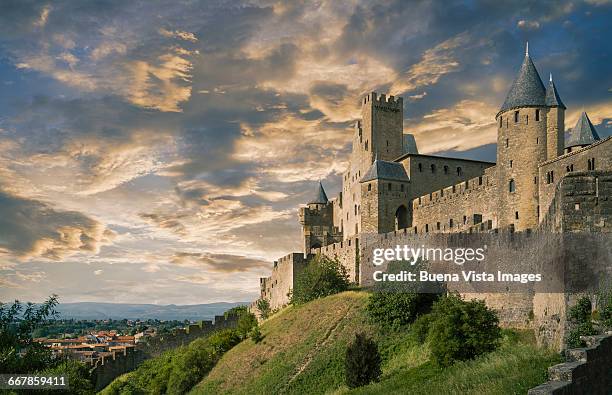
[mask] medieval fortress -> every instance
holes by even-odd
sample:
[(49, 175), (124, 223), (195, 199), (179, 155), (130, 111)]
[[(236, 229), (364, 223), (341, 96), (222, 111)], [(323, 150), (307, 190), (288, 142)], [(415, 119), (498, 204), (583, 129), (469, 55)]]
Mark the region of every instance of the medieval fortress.
[[(303, 251), (287, 255), (275, 262), (271, 276), (260, 280), (261, 298), (269, 299), (272, 309), (287, 305), (295, 277), (315, 253), (337, 258), (346, 268), (352, 282), (363, 286), (372, 285), (372, 248), (408, 244), (445, 246), (488, 243), (496, 264), (503, 265), (505, 260), (548, 260), (567, 269), (566, 277), (579, 282), (586, 270), (577, 266), (593, 261), (602, 266), (607, 279), (612, 277), (612, 136), (602, 140), (584, 111), (566, 138), (565, 107), (551, 76), (545, 87), (530, 56), (526, 53), (519, 72), (495, 118), (497, 126), (497, 163), (419, 154), (414, 136), (403, 132), (403, 99), (373, 92), (361, 99), (361, 119), (355, 123), (349, 167), (342, 177), (342, 189), (338, 196), (329, 200), (320, 182), (312, 199), (299, 209), (299, 220), (303, 230)], [(502, 323), (534, 328), (541, 341), (559, 343), (564, 335), (565, 309), (573, 299), (569, 292), (525, 293), (476, 294), (498, 311)], [(575, 234), (590, 235), (587, 240), (567, 236)], [(546, 251), (538, 247), (545, 244), (553, 249)]]

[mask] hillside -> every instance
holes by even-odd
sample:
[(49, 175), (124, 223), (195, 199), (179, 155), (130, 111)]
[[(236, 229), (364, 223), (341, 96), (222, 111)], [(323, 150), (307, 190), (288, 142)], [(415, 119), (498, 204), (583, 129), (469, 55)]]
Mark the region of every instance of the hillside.
[(144, 320), (148, 319), (169, 320), (213, 320), (215, 315), (220, 315), (224, 312), (236, 306), (249, 304), (245, 302), (222, 302), (206, 304), (188, 305), (165, 305), (143, 304), (104, 303), (86, 302), (79, 303), (62, 303), (58, 305), (57, 309), (61, 318), (69, 318), (85, 320), (120, 319), (140, 319)]
[[(445, 393), (525, 393), (527, 389), (545, 381), (546, 368), (557, 361), (557, 355), (534, 347), (530, 334), (507, 331), (501, 348), (493, 353), (470, 362), (457, 364), (445, 370), (434, 368), (428, 360), (428, 353), (425, 346), (414, 343), (407, 333), (392, 334), (380, 332), (375, 325), (368, 324), (363, 312), (368, 296), (366, 292), (346, 292), (297, 307), (289, 307), (263, 323), (261, 330), (265, 338), (261, 343), (255, 344), (249, 340), (242, 342), (224, 355), (212, 371), (191, 393), (196, 394), (224, 393), (241, 394), (283, 393), (296, 394), (338, 393), (424, 393), (430, 394)], [(350, 392), (344, 385), (344, 354), (347, 343), (359, 331), (366, 331), (377, 339), (383, 358), (383, 376), (380, 382)]]

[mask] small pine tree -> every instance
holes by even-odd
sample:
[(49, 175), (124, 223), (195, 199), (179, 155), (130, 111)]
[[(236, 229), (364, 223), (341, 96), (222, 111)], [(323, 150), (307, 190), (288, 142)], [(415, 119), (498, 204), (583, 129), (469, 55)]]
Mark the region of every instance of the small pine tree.
[(270, 304), (268, 300), (262, 298), (257, 300), (256, 306), (260, 314), (261, 318), (265, 320), (266, 319), (268, 318), (271, 312)]
[(376, 344), (373, 340), (362, 333), (358, 333), (355, 337), (354, 341), (348, 345), (345, 358), (345, 379), (346, 385), (350, 388), (356, 388), (368, 384), (373, 381), (378, 381), (382, 373), (381, 368), (381, 357)]

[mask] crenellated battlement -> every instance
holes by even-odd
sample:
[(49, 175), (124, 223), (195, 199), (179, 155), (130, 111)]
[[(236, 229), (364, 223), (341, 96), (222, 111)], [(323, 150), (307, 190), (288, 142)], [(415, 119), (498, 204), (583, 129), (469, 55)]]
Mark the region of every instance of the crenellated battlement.
[(382, 108), (390, 109), (398, 111), (402, 109), (403, 105), (403, 98), (391, 95), (387, 97), (386, 94), (379, 94), (376, 92), (371, 92), (363, 98), (362, 106), (371, 105)]
[(412, 201), (412, 206), (414, 210), (448, 201), (462, 196), (473, 191), (477, 191), (486, 189), (494, 185), (490, 175), (485, 174), (484, 176), (475, 177), (454, 185), (434, 191), (428, 194), (420, 196)]

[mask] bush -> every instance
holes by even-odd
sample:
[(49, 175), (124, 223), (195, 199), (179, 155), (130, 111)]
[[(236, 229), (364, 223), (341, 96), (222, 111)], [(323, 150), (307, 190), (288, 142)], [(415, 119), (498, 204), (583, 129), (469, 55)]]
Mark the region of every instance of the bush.
[(263, 336), (258, 325), (254, 326), (250, 332), (249, 331), (249, 336), (253, 342), (257, 344), (263, 340)]
[(590, 299), (588, 297), (584, 296), (577, 301), (576, 305), (571, 308), (568, 313), (569, 318), (575, 323), (578, 324), (586, 323), (591, 321), (591, 315), (592, 307)]
[(431, 324), (433, 321), (434, 316), (431, 314), (424, 314), (426, 315), (419, 316), (410, 327), (410, 332), (414, 340), (421, 344), (425, 342), (427, 338)]
[(265, 320), (269, 317), (270, 313), (271, 313), (270, 304), (268, 300), (262, 298), (257, 301), (256, 306), (259, 311), (261, 318)]
[(320, 298), (348, 290), (349, 282), (347, 272), (337, 259), (331, 259), (325, 256), (317, 255), (307, 265), (296, 277), (295, 285), (291, 295), (291, 304), (302, 304)]
[(458, 360), (467, 360), (494, 350), (498, 346), (501, 335), (501, 331), (498, 325), (498, 319), (495, 313), (487, 308), (483, 301), (474, 300), (467, 302), (454, 295), (450, 295), (441, 299), (434, 304), (432, 311), (433, 317), (427, 336), (433, 360), (438, 366), (447, 366)]
[(596, 335), (597, 331), (595, 330), (590, 322), (583, 322), (575, 328), (571, 330), (566, 342), (568, 348), (578, 348), (585, 347), (586, 343), (580, 339), (580, 336), (587, 336)]
[(612, 287), (603, 288), (599, 291), (597, 297), (597, 301), (599, 312), (599, 316), (602, 325), (606, 328), (612, 329)]
[(354, 388), (366, 385), (373, 381), (378, 381), (382, 373), (381, 368), (381, 357), (375, 342), (362, 333), (357, 333), (353, 342), (348, 345), (345, 358), (345, 379), (346, 385), (350, 388)]
[(422, 294), (410, 292), (374, 292), (370, 297), (366, 306), (366, 311), (371, 321), (375, 323), (380, 323), (384, 326), (396, 330), (413, 322), (419, 316), (429, 312), (434, 302), (439, 296), (435, 294)]
[(239, 335), (242, 339), (246, 339), (249, 333), (253, 327), (257, 326), (257, 320), (254, 314), (247, 311), (241, 315), (240, 315), (238, 320), (236, 329)]

